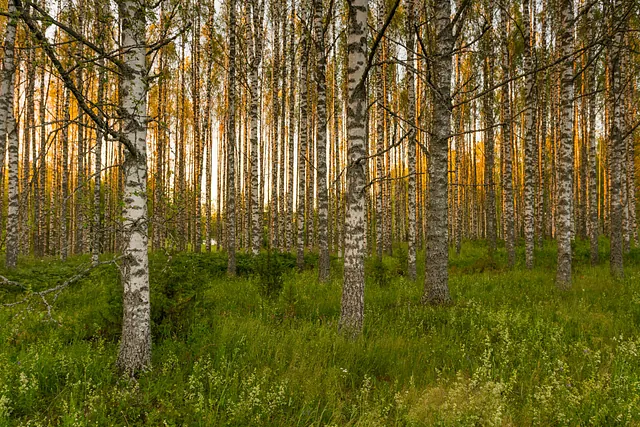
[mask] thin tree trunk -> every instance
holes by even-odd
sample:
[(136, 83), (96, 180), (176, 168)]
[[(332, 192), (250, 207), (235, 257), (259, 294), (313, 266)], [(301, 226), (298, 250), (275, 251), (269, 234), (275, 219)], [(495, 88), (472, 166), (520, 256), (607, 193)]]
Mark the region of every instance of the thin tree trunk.
[(193, 105), (194, 163), (194, 200), (193, 207), (194, 211), (193, 247), (194, 252), (199, 253), (202, 251), (202, 226), (201, 222), (202, 200), (202, 180), (203, 170), (204, 148), (201, 119), (200, 114), (201, 109), (200, 100), (200, 75), (201, 71), (200, 62), (200, 37), (201, 33), (200, 16), (201, 10), (197, 7), (194, 13), (196, 13), (192, 43), (192, 77)]
[(526, 77), (525, 90), (525, 153), (524, 166), (525, 170), (524, 183), (524, 218), (525, 240), (525, 261), (527, 269), (532, 269), (534, 265), (535, 222), (534, 218), (535, 202), (535, 151), (536, 137), (535, 133), (536, 129), (536, 108), (535, 104), (536, 94), (534, 66), (534, 46), (530, 37), (531, 29), (529, 11), (529, 0), (523, 0), (523, 18), (525, 71), (529, 73)]
[(35, 206), (36, 240), (34, 243), (36, 256), (44, 256), (45, 252), (45, 195), (47, 163), (46, 152), (46, 104), (48, 92), (45, 82), (45, 70), (46, 58), (43, 53), (43, 62), (40, 75), (40, 101), (39, 110), (40, 134), (37, 169), (37, 181), (37, 191), (34, 195), (35, 199)]
[[(622, 33), (619, 29), (614, 34), (612, 42), (609, 67), (611, 88), (609, 101), (612, 115), (611, 120), (609, 162), (609, 173), (611, 178), (610, 209), (610, 232), (611, 236), (610, 267), (612, 276), (621, 278), (624, 274), (623, 263), (623, 214), (622, 191), (623, 180), (622, 171), (622, 165), (625, 149), (625, 145), (622, 126), (623, 120), (622, 104), (623, 86), (621, 71), (622, 51), (621, 53), (623, 40)], [(611, 21), (611, 27), (617, 24), (615, 17), (616, 9), (620, 6), (619, 2), (614, 0), (610, 5)]]
[[(94, 207), (92, 244), (92, 261), (95, 266), (98, 263), (101, 250), (102, 229), (101, 214), (101, 186), (102, 182), (101, 178), (102, 160), (102, 146), (104, 137), (102, 129), (96, 128), (96, 142), (94, 150), (95, 161), (94, 192), (93, 209)], [(98, 84), (98, 98), (97, 102), (99, 106), (104, 106), (104, 100), (106, 81), (106, 74), (104, 70), (104, 59), (99, 59)], [(103, 120), (102, 108), (99, 111), (100, 116)]]
[[(77, 151), (76, 188), (74, 189), (75, 215), (75, 224), (74, 229), (75, 233), (74, 242), (74, 253), (79, 254), (83, 253), (84, 249), (84, 213), (83, 209), (85, 188), (84, 190), (85, 172), (85, 161), (84, 120), (84, 114), (81, 108), (77, 108), (78, 112), (77, 119)], [(76, 72), (76, 87), (83, 93), (84, 77), (83, 68), (81, 65)], [(83, 20), (80, 16), (84, 12), (84, 1), (80, 0), (76, 12), (79, 16), (78, 21), (80, 34), (82, 35), (84, 31)], [(79, 57), (83, 57), (83, 47), (81, 43), (76, 53)]]
[(235, 127), (236, 104), (235, 93), (236, 77), (235, 73), (236, 37), (236, 0), (229, 0), (230, 17), (228, 30), (229, 44), (228, 88), (228, 111), (227, 142), (226, 146), (227, 162), (226, 176), (227, 180), (227, 195), (226, 199), (227, 221), (227, 239), (226, 244), (228, 255), (228, 262), (227, 271), (229, 275), (236, 276), (236, 231), (235, 198), (236, 194), (235, 175), (235, 158), (236, 142)]
[(293, 17), (295, 13), (295, 5), (293, 5), (291, 13), (290, 41), (288, 54), (290, 61), (290, 69), (288, 99), (288, 145), (287, 190), (287, 212), (286, 235), (286, 245), (287, 249), (292, 251), (294, 246), (293, 239), (294, 211), (293, 207), (294, 179), (294, 165), (295, 109), (295, 82), (296, 78), (295, 57), (295, 21)]
[[(462, 159), (464, 155), (464, 106), (462, 105), (456, 109), (453, 117), (456, 136), (451, 140), (455, 142), (455, 153), (454, 186), (455, 194), (451, 194), (453, 199), (452, 208), (454, 209), (455, 221), (454, 225), (455, 246), (456, 254), (459, 255), (461, 250), (463, 219), (462, 179)], [(457, 54), (456, 59), (455, 75), (456, 87), (460, 87), (463, 79), (461, 67), (461, 56)]]
[[(588, 189), (588, 194), (589, 224), (588, 229), (590, 244), (590, 260), (592, 265), (596, 265), (599, 261), (599, 248), (598, 241), (599, 235), (598, 206), (597, 156), (596, 135), (596, 65), (595, 61), (590, 69), (587, 70), (588, 86), (588, 91), (592, 92), (588, 99), (588, 137), (589, 143), (588, 160), (589, 164)], [(589, 50), (588, 63), (594, 60), (595, 47)], [(593, 23), (592, 15), (591, 11), (588, 18), (590, 24)]]
[[(308, 120), (308, 80), (307, 75), (308, 65), (307, 67), (308, 60), (303, 54), (300, 78), (301, 84), (299, 96), (300, 98), (300, 116), (298, 143), (298, 155), (297, 164), (298, 168), (297, 175), (298, 180), (296, 209), (297, 217), (296, 221), (297, 225), (297, 266), (300, 271), (304, 268), (305, 230), (306, 172), (308, 160), (306, 150), (307, 150)], [(308, 45), (305, 35), (304, 37), (302, 51), (305, 52)]]
[(287, 73), (287, 65), (285, 60), (286, 56), (287, 42), (286, 7), (286, 3), (278, 8), (278, 18), (280, 21), (280, 25), (282, 37), (282, 43), (276, 47), (281, 53), (281, 64), (279, 64), (282, 76), (279, 101), (280, 103), (280, 132), (279, 171), (278, 208), (277, 216), (279, 234), (278, 239), (280, 251), (285, 251), (287, 247), (286, 228), (287, 230), (287, 210), (285, 189), (287, 184), (285, 177), (286, 167), (286, 149), (287, 145), (286, 132), (286, 113)]
[[(514, 218), (513, 177), (512, 154), (512, 128), (510, 94), (510, 85), (507, 83), (502, 86), (503, 121), (502, 145), (503, 159), (503, 175), (502, 179), (504, 207), (503, 214), (504, 237), (508, 260), (509, 267), (515, 266), (515, 241)], [(500, 8), (501, 23), (500, 21), (502, 35), (501, 39), (502, 51), (501, 63), (502, 75), (503, 80), (507, 80), (510, 76), (510, 64), (508, 36), (508, 15), (507, 10), (508, 2)]]
[[(408, 275), (411, 280), (416, 280), (416, 139), (417, 129), (413, 127), (410, 131), (407, 150), (408, 166), (408, 231), (407, 235), (408, 239), (408, 250), (407, 254), (408, 268)], [(416, 111), (415, 78), (414, 74), (415, 66), (414, 54), (415, 44), (415, 37), (413, 25), (415, 25), (414, 6), (415, 8), (414, 0), (405, 0), (405, 9), (406, 19), (405, 24), (407, 35), (406, 43), (407, 54), (406, 80), (408, 99), (408, 121), (410, 125), (416, 126)]]
[(253, 30), (250, 36), (250, 57), (249, 72), (250, 94), (250, 132), (251, 153), (250, 157), (251, 171), (251, 250), (254, 255), (258, 254), (260, 249), (262, 238), (261, 220), (263, 199), (260, 196), (258, 169), (258, 153), (260, 146), (258, 131), (259, 111), (258, 73), (260, 64), (262, 60), (262, 43), (263, 7), (264, 1), (260, 0), (252, 0), (250, 4)]
[[(493, 113), (494, 105), (494, 91), (489, 89), (493, 86), (494, 62), (493, 33), (491, 31), (483, 37), (481, 44), (484, 58), (483, 63), (483, 90), (487, 92), (483, 99), (483, 106), (485, 129), (485, 144), (484, 148), (485, 154), (484, 181), (486, 193), (486, 232), (488, 243), (488, 248), (489, 256), (492, 258), (496, 250), (496, 210), (494, 177), (493, 173), (494, 169), (494, 117)], [(491, 18), (493, 11), (490, 0), (485, 5), (485, 14)]]
[(35, 163), (35, 102), (34, 98), (35, 92), (35, 48), (30, 38), (27, 38), (26, 46), (28, 50), (26, 61), (26, 91), (25, 95), (26, 101), (26, 107), (24, 123), (23, 140), (22, 179), (20, 194), (19, 222), (20, 234), (20, 245), (22, 254), (28, 254), (30, 251), (30, 228), (33, 224), (30, 217), (31, 213), (30, 196), (32, 189), (32, 183), (30, 173), (30, 159), (33, 158)]
[(315, 76), (317, 91), (317, 168), (318, 214), (319, 278), (320, 282), (328, 281), (330, 272), (328, 243), (327, 239), (328, 219), (327, 161), (327, 143), (328, 139), (327, 130), (326, 87), (326, 56), (324, 40), (322, 0), (314, 0), (314, 25), (316, 56), (316, 71)]
[[(384, 96), (384, 75), (383, 66), (377, 66), (375, 94), (376, 116), (376, 167), (377, 173), (376, 178), (378, 182), (376, 197), (376, 212), (375, 216), (376, 232), (376, 252), (378, 259), (381, 259), (384, 249), (385, 217), (384, 208), (385, 169), (384, 160)], [(385, 0), (378, 0), (378, 10), (376, 16), (376, 23), (379, 31), (381, 31), (384, 21)], [(376, 53), (376, 60), (380, 63), (384, 60), (383, 57), (382, 47), (381, 45)]]
[[(14, 57), (17, 17), (12, 17), (8, 19), (5, 31), (4, 52), (2, 75), (0, 90), (0, 170), (4, 168), (5, 150), (9, 150), (9, 208), (7, 220), (6, 260), (5, 268), (16, 268), (19, 249), (17, 232), (18, 198), (18, 174), (18, 145), (16, 125), (14, 114), (14, 80), (15, 68)], [(15, 5), (13, 0), (8, 1), (8, 12), (11, 16), (16, 13)], [(4, 176), (3, 172), (0, 176), (0, 184), (4, 188)]]
[(272, 19), (274, 27), (273, 53), (272, 66), (272, 91), (271, 102), (272, 108), (271, 139), (270, 180), (269, 213), (269, 248), (278, 249), (279, 240), (278, 231), (279, 233), (278, 208), (278, 178), (279, 164), (278, 147), (280, 139), (279, 134), (280, 100), (278, 99), (280, 83), (280, 52), (279, 48), (280, 26), (279, 13), (276, 4), (272, 3)]

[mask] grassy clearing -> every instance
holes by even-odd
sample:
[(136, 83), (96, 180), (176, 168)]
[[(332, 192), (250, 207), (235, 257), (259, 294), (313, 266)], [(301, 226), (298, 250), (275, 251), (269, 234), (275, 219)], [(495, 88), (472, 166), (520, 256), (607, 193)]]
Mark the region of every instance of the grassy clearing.
[[(151, 256), (154, 335), (153, 368), (135, 383), (120, 380), (114, 370), (120, 324), (119, 284), (114, 266), (106, 266), (61, 294), (53, 316), (60, 324), (49, 322), (41, 305), (0, 309), (0, 425), (271, 425), (275, 426), (312, 425), (623, 425), (640, 423), (640, 251), (634, 250), (627, 258), (626, 279), (617, 282), (609, 278), (608, 265), (588, 267), (588, 248), (577, 244), (573, 291), (564, 293), (554, 289), (555, 253), (551, 247), (538, 253), (538, 267), (529, 273), (522, 266), (507, 272), (502, 252), (494, 263), (486, 259), (483, 244), (466, 243), (460, 256), (451, 255), (450, 282), (454, 305), (440, 308), (419, 306), (424, 265), (420, 265), (417, 284), (406, 279), (399, 261), (404, 253), (384, 258), (382, 266), (369, 262), (364, 336), (356, 341), (346, 341), (337, 334), (341, 286), (341, 266), (334, 259), (330, 284), (318, 284), (315, 271), (292, 273), (290, 257), (279, 257), (276, 269), (283, 271), (282, 292), (277, 298), (261, 298), (263, 279), (249, 258), (240, 258), (241, 278), (229, 279), (224, 276), (225, 260), (219, 254)], [(21, 270), (5, 274), (35, 289), (46, 288), (70, 276), (88, 258), (77, 258), (63, 264), (57, 261), (25, 261)], [(0, 295), (5, 303), (17, 299), (21, 294), (2, 288)]]

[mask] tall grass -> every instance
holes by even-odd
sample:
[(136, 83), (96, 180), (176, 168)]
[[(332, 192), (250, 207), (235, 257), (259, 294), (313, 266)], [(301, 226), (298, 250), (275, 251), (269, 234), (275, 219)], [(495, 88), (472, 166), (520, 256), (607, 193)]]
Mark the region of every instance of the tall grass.
[[(261, 298), (260, 274), (254, 274), (250, 257), (239, 259), (240, 278), (226, 278), (224, 256), (217, 254), (152, 255), (153, 368), (133, 383), (119, 378), (114, 369), (120, 323), (120, 286), (114, 266), (106, 266), (61, 294), (50, 322), (42, 305), (0, 308), (0, 425), (271, 425), (275, 426), (324, 425), (621, 425), (640, 423), (640, 251), (634, 250), (627, 257), (626, 279), (614, 282), (608, 275), (608, 265), (588, 266), (588, 248), (577, 243), (573, 290), (564, 293), (554, 288), (555, 250), (551, 243), (537, 254), (537, 267), (529, 272), (521, 265), (508, 272), (502, 251), (491, 261), (482, 243), (466, 243), (460, 256), (450, 255), (450, 284), (454, 305), (441, 308), (420, 306), (425, 265), (420, 264), (418, 282), (409, 281), (398, 258), (384, 257), (382, 264), (368, 263), (364, 336), (355, 341), (344, 340), (337, 332), (341, 287), (341, 261), (332, 259), (332, 280), (326, 284), (317, 283), (315, 270), (296, 273), (289, 256), (275, 255), (284, 272), (279, 297)], [(85, 257), (66, 262), (30, 260), (9, 276), (39, 290), (69, 277)], [(14, 291), (0, 291), (3, 302), (12, 302), (23, 295)]]

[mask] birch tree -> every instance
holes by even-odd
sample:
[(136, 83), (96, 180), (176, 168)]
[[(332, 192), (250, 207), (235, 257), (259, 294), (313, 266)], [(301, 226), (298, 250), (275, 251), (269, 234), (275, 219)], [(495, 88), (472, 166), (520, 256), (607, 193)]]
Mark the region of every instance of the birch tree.
[(486, 194), (486, 234), (488, 242), (488, 246), (489, 256), (492, 257), (496, 250), (496, 205), (495, 201), (494, 166), (494, 92), (492, 89), (494, 82), (494, 60), (493, 37), (492, 23), (491, 19), (493, 12), (490, 0), (485, 3), (485, 15), (489, 17), (489, 30), (484, 36), (481, 41), (481, 47), (483, 54), (483, 90), (487, 93), (483, 98), (482, 105), (484, 117), (485, 130), (484, 135), (484, 153), (485, 157), (484, 174), (484, 182)]
[(367, 60), (366, 55), (368, 0), (348, 0), (348, 21), (347, 34), (348, 56), (348, 93), (347, 116), (347, 207), (345, 229), (344, 279), (341, 304), (340, 329), (345, 336), (355, 337), (361, 334), (364, 320), (364, 284), (365, 226), (365, 206), (366, 128), (366, 111), (367, 107), (365, 69)]
[(509, 267), (515, 266), (515, 241), (514, 218), (513, 177), (512, 152), (512, 137), (511, 100), (509, 79), (511, 74), (510, 69), (510, 58), (508, 38), (508, 30), (509, 26), (508, 17), (508, 9), (510, 2), (506, 1), (500, 8), (501, 45), (502, 49), (501, 62), (502, 77), (505, 82), (502, 86), (502, 112), (503, 116), (502, 133), (502, 156), (503, 170), (502, 179), (504, 210), (503, 215), (504, 237)]
[(250, 128), (251, 156), (250, 158), (251, 170), (251, 249), (253, 254), (258, 255), (260, 248), (262, 239), (261, 220), (263, 199), (259, 197), (258, 154), (260, 145), (258, 132), (259, 110), (259, 94), (258, 90), (259, 82), (259, 69), (262, 59), (263, 33), (264, 5), (264, 0), (251, 0), (250, 4), (251, 14), (251, 26), (252, 30), (249, 40), (249, 49), (250, 53), (249, 72), (250, 96)]
[[(407, 232), (408, 244), (407, 258), (408, 266), (408, 274), (411, 280), (416, 280), (416, 164), (416, 127), (410, 130), (407, 153), (408, 167), (408, 234)], [(416, 126), (416, 109), (415, 78), (414, 74), (415, 66), (414, 54), (415, 44), (415, 32), (414, 28), (415, 22), (414, 9), (415, 7), (414, 0), (405, 0), (405, 23), (407, 56), (406, 69), (406, 83), (408, 99), (408, 121), (411, 126)]]
[(573, 166), (574, 162), (573, 149), (573, 98), (574, 94), (573, 81), (573, 60), (571, 54), (573, 47), (573, 27), (574, 23), (573, 0), (563, 0), (558, 3), (561, 16), (561, 26), (558, 34), (559, 52), (560, 57), (567, 58), (560, 63), (560, 100), (561, 104), (560, 125), (560, 138), (557, 171), (558, 192), (557, 201), (556, 231), (558, 246), (556, 284), (561, 289), (571, 289), (572, 268), (571, 231), (572, 227), (571, 212), (571, 200), (573, 196)]
[(228, 255), (228, 262), (227, 271), (229, 275), (235, 276), (236, 272), (236, 219), (235, 204), (236, 192), (235, 161), (236, 139), (235, 131), (236, 99), (235, 89), (236, 83), (236, 73), (235, 69), (236, 53), (236, 0), (229, 0), (228, 4), (229, 10), (229, 24), (227, 30), (229, 39), (228, 74), (228, 104), (226, 134), (226, 160), (227, 164), (226, 169), (226, 176), (227, 180), (226, 191), (226, 208), (227, 214), (226, 223), (227, 229), (226, 240), (226, 244)]
[(144, 0), (122, 0), (119, 7), (126, 72), (122, 74), (121, 98), (123, 118), (122, 133), (132, 148), (125, 150), (123, 169), (125, 181), (123, 223), (125, 245), (122, 269), (123, 295), (123, 319), (122, 334), (117, 365), (122, 372), (131, 376), (150, 367), (151, 359), (150, 305), (149, 292), (147, 193), (147, 153), (146, 146), (147, 124), (147, 95), (148, 89), (146, 55), (146, 18), (148, 11)]
[(535, 229), (534, 211), (535, 195), (535, 182), (534, 178), (535, 168), (535, 148), (536, 138), (535, 134), (536, 116), (536, 107), (534, 104), (536, 98), (535, 85), (534, 58), (535, 50), (530, 36), (531, 30), (529, 4), (529, 0), (523, 0), (523, 24), (524, 46), (524, 67), (527, 74), (525, 86), (525, 151), (524, 166), (525, 170), (524, 183), (524, 218), (525, 240), (525, 260), (527, 269), (532, 269), (534, 264), (534, 251)]
[[(623, 96), (623, 86), (621, 70), (623, 37), (621, 29), (615, 29), (609, 48), (610, 52), (609, 77), (611, 87), (609, 104), (611, 109), (610, 130), (609, 172), (611, 177), (610, 212), (610, 237), (611, 241), (610, 262), (611, 274), (615, 277), (622, 277), (624, 273), (623, 264), (623, 252), (624, 248), (623, 233), (623, 212), (622, 191), (623, 181), (622, 168), (624, 159), (625, 147), (623, 132), (622, 102)], [(610, 29), (616, 25), (615, 16), (620, 9), (620, 2), (615, 0), (610, 3)]]
[[(306, 188), (306, 181), (308, 161), (307, 154), (308, 122), (308, 59), (304, 53), (301, 55), (300, 86), (299, 96), (300, 110), (300, 118), (298, 131), (297, 160), (297, 178), (298, 182), (297, 191), (296, 216), (297, 233), (296, 254), (297, 266), (300, 271), (304, 268), (305, 232)], [(308, 48), (308, 37), (306, 34), (302, 36), (301, 51), (305, 53)], [(305, 12), (305, 7), (300, 9)]]
[(319, 281), (328, 281), (330, 271), (328, 243), (328, 200), (327, 177), (327, 143), (328, 139), (327, 128), (326, 85), (326, 53), (324, 40), (323, 9), (322, 0), (314, 0), (314, 14), (313, 21), (315, 38), (316, 58), (315, 80), (317, 91), (317, 153), (318, 217), (318, 235), (319, 257), (318, 265), (319, 271)]
[[(589, 49), (588, 58), (588, 62), (592, 63), (592, 67), (587, 72), (588, 89), (591, 93), (588, 99), (588, 141), (589, 145), (588, 156), (588, 168), (589, 174), (587, 183), (588, 187), (588, 210), (589, 224), (588, 229), (590, 245), (590, 260), (592, 265), (596, 265), (599, 260), (598, 240), (599, 236), (598, 206), (597, 157), (596, 132), (596, 70), (597, 62), (594, 56), (597, 48), (595, 46)], [(589, 24), (593, 23), (593, 9), (589, 12), (588, 21)]]
[(0, 169), (4, 163), (6, 146), (8, 150), (8, 169), (9, 175), (6, 251), (5, 267), (10, 268), (16, 268), (19, 250), (18, 233), (18, 142), (17, 126), (14, 111), (15, 44), (17, 21), (15, 4), (13, 0), (8, 1), (8, 14), (12, 17), (8, 19), (5, 31), (3, 66), (2, 73), (2, 80), (0, 84)]
[(427, 230), (426, 263), (425, 285), (422, 300), (423, 304), (447, 304), (450, 300), (448, 281), (448, 202), (448, 142), (451, 135), (451, 117), (452, 103), (451, 94), (452, 58), (455, 41), (451, 16), (451, 0), (435, 2), (435, 50), (432, 61), (433, 94), (433, 134), (430, 143), (430, 161), (428, 165), (429, 184)]

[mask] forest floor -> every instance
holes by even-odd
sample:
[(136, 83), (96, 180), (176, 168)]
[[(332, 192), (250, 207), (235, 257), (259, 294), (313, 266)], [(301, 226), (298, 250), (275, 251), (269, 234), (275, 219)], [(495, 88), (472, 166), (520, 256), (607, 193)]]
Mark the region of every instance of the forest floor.
[[(502, 249), (495, 262), (487, 260), (485, 244), (466, 242), (461, 255), (450, 255), (450, 288), (454, 303), (446, 307), (423, 307), (419, 303), (422, 292), (424, 264), (419, 262), (417, 283), (407, 279), (401, 266), (407, 253), (400, 249), (381, 264), (368, 261), (364, 336), (352, 342), (337, 334), (342, 280), (339, 260), (332, 260), (332, 281), (320, 285), (316, 271), (293, 272), (293, 256), (262, 256), (258, 262), (240, 255), (238, 279), (225, 277), (226, 259), (220, 254), (151, 254), (151, 270), (154, 344), (152, 369), (134, 382), (121, 379), (115, 370), (121, 315), (120, 285), (115, 265), (104, 265), (61, 293), (49, 317), (39, 297), (29, 303), (0, 310), (0, 425), (185, 425), (362, 426), (421, 425), (624, 425), (640, 423), (640, 250), (634, 248), (626, 258), (626, 278), (614, 282), (609, 276), (608, 261), (596, 267), (588, 266), (588, 246), (580, 241), (575, 248), (573, 289), (564, 293), (554, 287), (555, 251), (552, 245), (537, 253), (536, 269), (527, 272), (522, 264), (509, 272)], [(90, 260), (79, 256), (64, 263), (53, 260), (24, 260), (19, 270), (1, 273), (34, 291), (60, 284)], [(6, 285), (0, 285), (0, 302), (18, 301), (27, 294)], [(603, 240), (602, 258), (609, 256)]]

